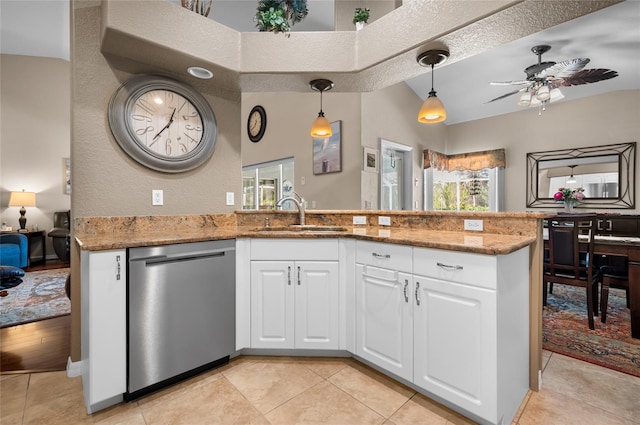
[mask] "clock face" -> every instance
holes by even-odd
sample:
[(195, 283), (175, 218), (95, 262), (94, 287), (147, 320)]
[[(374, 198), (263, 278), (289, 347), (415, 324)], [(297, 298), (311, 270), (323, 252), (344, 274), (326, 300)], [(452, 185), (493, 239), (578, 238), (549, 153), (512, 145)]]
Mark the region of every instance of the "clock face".
[(266, 128), (266, 112), (264, 108), (259, 105), (255, 105), (252, 109), (249, 115), (247, 123), (247, 131), (249, 139), (254, 143), (260, 141), (264, 135)]
[(158, 155), (170, 158), (183, 156), (195, 150), (202, 141), (203, 133), (203, 124), (201, 115), (195, 106), (183, 96), (170, 90), (150, 90), (138, 96), (128, 110), (129, 123), (136, 136), (136, 140), (140, 146)]
[(149, 168), (159, 171), (173, 173), (191, 170), (201, 165), (211, 157), (216, 143), (217, 129), (215, 117), (209, 104), (201, 94), (191, 87), (180, 82), (163, 77), (150, 75), (138, 75), (125, 82), (114, 94), (109, 103), (108, 112), (109, 126), (116, 141), (120, 146), (132, 159)]

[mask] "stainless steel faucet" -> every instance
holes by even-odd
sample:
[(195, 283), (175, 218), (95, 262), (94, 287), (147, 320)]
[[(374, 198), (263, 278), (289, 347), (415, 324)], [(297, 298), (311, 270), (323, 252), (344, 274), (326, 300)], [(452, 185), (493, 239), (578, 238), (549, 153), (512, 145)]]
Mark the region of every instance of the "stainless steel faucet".
[(289, 201), (294, 203), (298, 209), (299, 213), (299, 224), (304, 227), (305, 223), (305, 212), (304, 199), (300, 195), (295, 192), (291, 192), (296, 196), (286, 196), (277, 201), (276, 208), (281, 208), (284, 202)]

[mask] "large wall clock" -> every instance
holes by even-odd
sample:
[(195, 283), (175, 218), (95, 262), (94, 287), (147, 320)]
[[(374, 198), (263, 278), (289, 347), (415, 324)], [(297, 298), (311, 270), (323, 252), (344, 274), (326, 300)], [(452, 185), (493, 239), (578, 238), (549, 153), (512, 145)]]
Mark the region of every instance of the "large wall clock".
[(214, 114), (210, 106), (203, 96), (190, 86), (168, 78), (150, 75), (139, 75), (125, 82), (114, 94), (110, 101), (108, 109), (108, 119), (110, 128), (115, 139), (122, 149), (134, 160), (147, 167), (161, 172), (176, 173), (191, 170), (203, 164), (213, 153), (217, 136), (217, 127)]

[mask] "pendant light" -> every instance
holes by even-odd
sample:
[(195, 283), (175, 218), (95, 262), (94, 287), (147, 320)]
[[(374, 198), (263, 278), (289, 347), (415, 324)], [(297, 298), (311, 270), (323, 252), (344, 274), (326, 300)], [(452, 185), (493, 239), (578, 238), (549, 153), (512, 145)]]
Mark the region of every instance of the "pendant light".
[(446, 111), (442, 102), (437, 98), (436, 93), (433, 87), (434, 73), (434, 65), (442, 63), (449, 57), (449, 52), (445, 50), (428, 50), (418, 56), (417, 61), (422, 66), (431, 66), (432, 82), (432, 87), (418, 114), (418, 121), (422, 123), (436, 123), (444, 121), (446, 118)]
[(571, 168), (571, 174), (569, 178), (566, 182), (568, 184), (573, 184), (577, 183), (577, 181), (574, 176), (574, 168), (578, 165), (572, 165), (568, 166)]
[(318, 79), (310, 81), (310, 87), (314, 90), (320, 92), (320, 111), (317, 118), (316, 118), (311, 127), (310, 134), (312, 138), (326, 138), (332, 136), (332, 130), (329, 122), (322, 111), (322, 93), (333, 88), (334, 85), (332, 81), (325, 79)]

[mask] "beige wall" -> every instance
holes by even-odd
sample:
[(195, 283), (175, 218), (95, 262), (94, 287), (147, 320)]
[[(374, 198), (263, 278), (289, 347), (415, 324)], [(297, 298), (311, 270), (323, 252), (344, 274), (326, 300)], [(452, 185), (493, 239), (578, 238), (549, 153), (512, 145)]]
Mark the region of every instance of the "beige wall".
[[(314, 176), (312, 165), (312, 139), (309, 134), (310, 126), (317, 116), (320, 108), (320, 94), (309, 89), (309, 93), (242, 93), (242, 165), (252, 165), (282, 158), (293, 157), (295, 178), (294, 190), (304, 197), (310, 207), (315, 201), (316, 209), (360, 209), (360, 174), (362, 159), (362, 151), (360, 143), (360, 95), (355, 93), (327, 92), (323, 94), (323, 111), (330, 122), (342, 120), (342, 172)], [(255, 144), (249, 140), (246, 131), (246, 119), (251, 109), (258, 104), (264, 106), (267, 116), (267, 128), (263, 139)], [(305, 185), (301, 184), (304, 177)]]
[[(640, 90), (633, 90), (610, 93), (598, 96), (553, 104), (539, 116), (537, 110), (532, 108), (510, 114), (448, 126), (446, 152), (451, 154), (489, 149), (505, 148), (507, 165), (505, 171), (505, 211), (527, 211), (525, 194), (526, 178), (526, 153), (534, 152), (639, 141), (640, 129)], [(638, 194), (638, 182), (636, 182), (636, 210), (615, 210), (627, 214), (638, 213), (640, 209)], [(637, 162), (638, 155), (636, 151), (636, 179), (640, 179), (640, 170)], [(534, 209), (540, 211), (553, 211), (553, 209)], [(597, 210), (603, 212), (608, 210)]]
[[(26, 207), (27, 228), (37, 223), (39, 229), (48, 232), (53, 226), (53, 212), (69, 210), (71, 202), (70, 196), (63, 192), (63, 158), (70, 157), (70, 62), (59, 59), (13, 55), (0, 55), (0, 187), (1, 191), (0, 208), (1, 221), (14, 228), (19, 228), (19, 207), (7, 208), (10, 192), (23, 190), (36, 192), (36, 207)], [(51, 239), (47, 238), (47, 257), (56, 258)]]
[[(214, 110), (218, 127), (217, 143), (213, 156), (202, 166), (186, 173), (170, 174), (157, 172), (146, 168), (129, 158), (114, 140), (107, 124), (107, 106), (110, 98), (122, 83), (131, 77), (130, 73), (120, 70), (100, 53), (99, 37), (100, 19), (100, 8), (76, 9), (73, 53), (74, 91), (73, 98), (74, 102), (72, 144), (74, 187), (72, 203), (74, 217), (125, 215), (161, 215), (190, 214), (234, 211), (236, 206), (225, 206), (225, 192), (235, 192), (238, 200), (241, 177), (240, 148), (240, 104), (203, 93)], [(151, 206), (151, 189), (162, 189), (164, 193), (164, 206)], [(162, 71), (139, 66), (135, 71), (145, 73)]]

